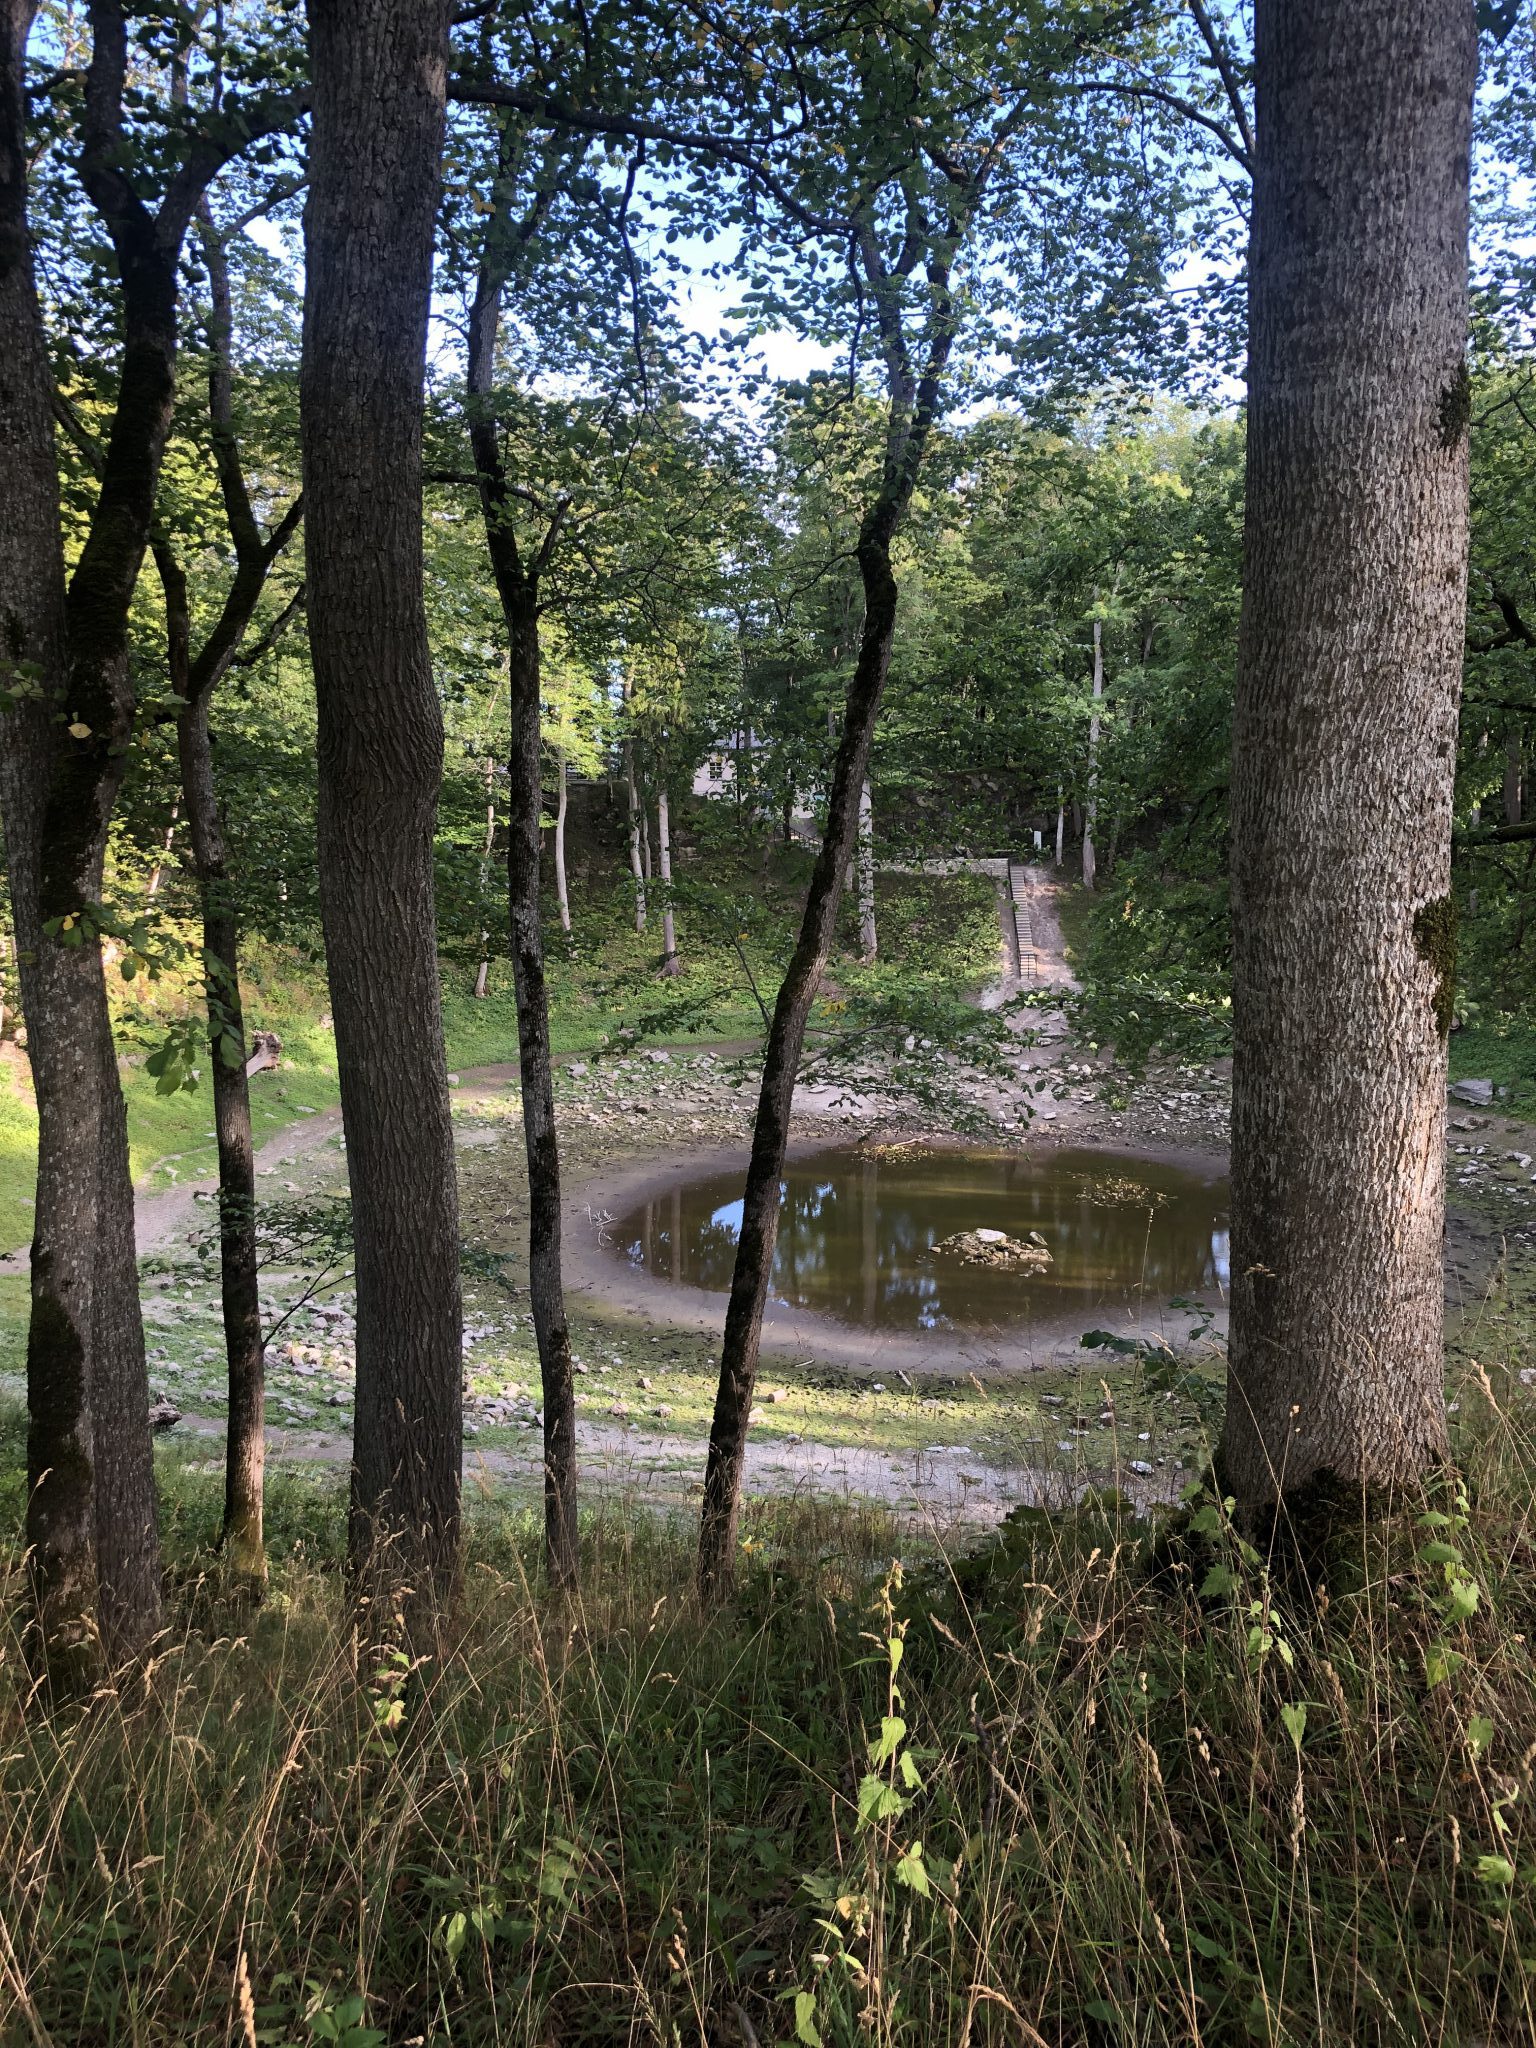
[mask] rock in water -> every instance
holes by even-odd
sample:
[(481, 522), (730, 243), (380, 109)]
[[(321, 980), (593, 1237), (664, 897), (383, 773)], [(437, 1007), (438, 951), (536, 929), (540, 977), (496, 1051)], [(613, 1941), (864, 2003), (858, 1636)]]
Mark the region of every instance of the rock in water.
[[(932, 1246), (932, 1255), (952, 1257), (965, 1264), (1003, 1271), (1038, 1271), (1052, 1264), (1052, 1255), (1043, 1240), (1027, 1242), (1012, 1239), (1005, 1233), (992, 1228), (955, 1233)], [(1038, 1239), (1038, 1233), (1031, 1233), (1031, 1240)]]

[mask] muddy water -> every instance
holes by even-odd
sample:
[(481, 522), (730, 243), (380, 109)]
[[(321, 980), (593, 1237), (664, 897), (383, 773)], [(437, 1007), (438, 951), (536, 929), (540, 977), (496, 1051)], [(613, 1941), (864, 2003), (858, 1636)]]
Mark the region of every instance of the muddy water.
[[(1024, 1321), (1155, 1307), (1181, 1297), (1214, 1297), (1227, 1283), (1226, 1178), (1128, 1154), (1069, 1149), (1030, 1159), (1010, 1153), (909, 1148), (878, 1158), (853, 1148), (835, 1148), (800, 1159), (787, 1169), (772, 1288), (776, 1300), (864, 1327), (893, 1333), (994, 1328)], [(636, 1206), (611, 1226), (611, 1243), (631, 1264), (664, 1280), (718, 1292), (729, 1288), (741, 1213), (740, 1178), (706, 1177)], [(956, 1232), (995, 1228), (1018, 1240), (1038, 1231), (1053, 1256), (1048, 1269), (1022, 1274), (969, 1265), (933, 1247)]]

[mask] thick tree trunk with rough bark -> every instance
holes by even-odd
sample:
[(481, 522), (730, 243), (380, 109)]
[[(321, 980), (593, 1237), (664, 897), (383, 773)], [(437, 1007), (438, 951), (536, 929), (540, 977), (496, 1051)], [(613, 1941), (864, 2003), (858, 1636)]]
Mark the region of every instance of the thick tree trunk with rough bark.
[(1232, 778), (1234, 1065), (1231, 1330), (1228, 1403), (1218, 1471), (1248, 1516), (1357, 1514), (1363, 1499), (1418, 1480), (1445, 1455), (1442, 1252), (1446, 1046), (1454, 973), (1449, 857), (1467, 548), (1467, 236), (1469, 125), (1477, 41), (1471, 0), (1259, 0), (1256, 28), (1258, 147), (1253, 209), (1245, 572)]
[(0, 661), (24, 665), (29, 694), (7, 712), (0, 785), (40, 1127), (28, 1352), (28, 1539), (43, 1654), (56, 1681), (74, 1683), (93, 1662), (95, 1630), (109, 1659), (137, 1653), (159, 1627), (161, 1608), (158, 1538), (126, 1129), (97, 926), (108, 826), (123, 772), (135, 706), (128, 657), (128, 610), (146, 544), (173, 393), (180, 215), (152, 217), (128, 187), (118, 164), (127, 31), (115, 9), (94, 9), (80, 177), (111, 235), (123, 294), (123, 344), (116, 400), (96, 505), (67, 593), (60, 537), (47, 353), (28, 243), (23, 73), (33, 8), (24, 0), (6, 0), (0, 18), (0, 525)]
[(306, 295), (301, 379), (309, 614), (319, 720), (318, 854), (322, 908), (339, 1063), (356, 1250), (357, 1376), (349, 1551), (354, 1574), (400, 1581), (438, 1599), (448, 1596), (456, 1571), (460, 1522), (462, 1398), (461, 1315), (455, 1171), (442, 1028), (433, 889), (433, 843), (444, 741), (424, 617), (421, 530), (422, 395), (449, 32), (446, 0), (311, 0), (310, 17), (314, 104), (306, 227)]

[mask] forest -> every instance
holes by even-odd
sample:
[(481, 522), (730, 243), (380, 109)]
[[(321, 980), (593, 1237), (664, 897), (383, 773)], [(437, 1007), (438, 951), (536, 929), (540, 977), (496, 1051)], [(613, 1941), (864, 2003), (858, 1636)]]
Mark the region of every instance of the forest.
[(0, 2045), (238, 2048), (1129, 2048), (1536, 2042), (1536, 8), (1521, 0), (2, 0), (0, 91)]

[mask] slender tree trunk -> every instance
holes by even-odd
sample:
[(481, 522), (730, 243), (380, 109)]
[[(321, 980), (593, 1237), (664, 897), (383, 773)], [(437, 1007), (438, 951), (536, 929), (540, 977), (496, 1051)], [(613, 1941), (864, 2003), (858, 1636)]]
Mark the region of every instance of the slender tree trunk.
[(157, 896), (165, 867), (170, 858), (180, 814), (181, 798), (179, 793), (172, 804), (167, 825), (162, 840), (161, 849), (149, 876), (145, 894), (152, 899)]
[(1098, 755), (1101, 729), (1101, 708), (1104, 684), (1102, 621), (1096, 618), (1093, 623), (1092, 705), (1089, 731), (1087, 796), (1082, 841), (1082, 874), (1084, 887), (1091, 890), (1096, 886), (1097, 864), (1094, 835), (1097, 824)]
[(674, 917), (670, 889), (672, 877), (668, 794), (664, 783), (659, 787), (657, 799), (658, 852), (663, 898), (663, 932), (664, 954), (662, 966), (663, 976), (674, 977), (682, 971), (677, 954)]
[[(486, 825), (478, 878), (478, 899), (484, 916), (484, 903), (489, 877), (489, 866), (494, 850), (495, 834), (494, 760), (488, 751), (485, 763)], [(489, 967), (489, 931), (482, 926), (481, 937), (481, 955), (472, 992), (475, 999), (483, 1001), (487, 992)]]
[(781, 1179), (790, 1126), (793, 1094), (810, 1010), (835, 938), (842, 880), (852, 858), (875, 721), (889, 666), (896, 617), (897, 587), (890, 560), (890, 539), (904, 504), (882, 499), (864, 525), (858, 552), (865, 597), (864, 627), (832, 776), (825, 832), (810, 881), (798, 940), (776, 1002), (765, 1052), (709, 1447), (700, 1533), (699, 1583), (705, 1599), (721, 1598), (731, 1589), (747, 1430), (761, 1340), (761, 1328), (778, 1229)]
[[(189, 650), (190, 620), (186, 578), (164, 536), (155, 538), (155, 555), (165, 597), (169, 680), (184, 708), (177, 719), (178, 754), (201, 908), (209, 1047), (219, 1168), (220, 1263), (228, 1390), (224, 1546), (237, 1573), (259, 1583), (266, 1575), (263, 1529), (264, 1457), (264, 1362), (256, 1235), (254, 1155), (238, 958), (238, 929), (229, 883), (227, 851), (213, 768), (209, 723), (209, 698), (236, 645), (264, 584), (269, 559), (258, 546), (255, 566), (239, 531), (236, 542), (239, 567), (216, 630), (195, 663)], [(216, 371), (213, 411), (218, 420), (218, 375)]]
[(166, 533), (156, 530), (152, 544), (166, 602), (168, 679), (184, 707), (178, 718), (178, 753), (203, 922), (203, 958), (219, 1173), (221, 1288), (227, 1364), (228, 1408), (223, 1546), (237, 1574), (254, 1583), (264, 1582), (264, 1361), (256, 1222), (256, 1192), (245, 1030), (239, 976), (239, 939), (209, 725), (209, 704), (251, 622), (274, 563), (298, 527), (302, 501), (295, 499), (267, 539), (263, 537), (251, 505), (236, 431), (233, 397), (233, 307), (225, 248), (205, 206), (199, 211), (210, 290), (208, 407), (210, 435), (236, 566), (221, 611), (195, 659), (192, 655), (187, 580)]
[(264, 1538), (264, 1352), (259, 1287), (254, 1156), (243, 1011), (239, 982), (238, 926), (229, 887), (228, 858), (214, 776), (208, 721), (208, 694), (203, 691), (178, 720), (178, 738), (190, 829), (202, 903), (204, 969), (208, 992), (210, 1059), (219, 1165), (221, 1292), (227, 1363), (228, 1399), (223, 1547), (236, 1573), (257, 1582), (266, 1578)]
[[(578, 1582), (578, 1482), (573, 1363), (564, 1301), (561, 1250), (561, 1188), (541, 910), (542, 729), (538, 583), (560, 531), (558, 511), (532, 564), (525, 565), (519, 547), (493, 406), (503, 273), (499, 246), (488, 236), (472, 311), (468, 368), (469, 428), (489, 554), (508, 637), (510, 705), (508, 816), (509, 915), (519, 1035), (519, 1062), (529, 1183), (530, 1294), (542, 1376), (546, 1566), (552, 1588), (567, 1590)], [(628, 761), (633, 825), (633, 770)]]
[(301, 384), (310, 622), (319, 722), (319, 872), (354, 1216), (357, 1307), (357, 1381), (348, 1558), (359, 1581), (399, 1580), (433, 1601), (448, 1597), (456, 1572), (460, 1523), (462, 1332), (455, 1174), (437, 962), (432, 855), (444, 742), (423, 611), (421, 532), (422, 393), (447, 62), (447, 0), (310, 0), (314, 104), (306, 225), (306, 291)]
[(624, 757), (628, 806), (629, 858), (635, 889), (635, 928), (638, 934), (645, 931), (647, 917), (646, 892), (646, 871), (642, 856), (641, 812), (635, 771), (633, 742), (627, 739), (624, 744)]
[(539, 634), (536, 589), (525, 581), (522, 592), (501, 591), (511, 647), (511, 741), (508, 804), (508, 869), (512, 946), (519, 1033), (519, 1062), (529, 1180), (530, 1297), (541, 1366), (543, 1407), (546, 1564), (552, 1587), (574, 1587), (578, 1577), (578, 1481), (572, 1353), (564, 1300), (561, 1252), (561, 1178), (553, 1090), (553, 1066), (541, 926), (539, 821), (542, 803)]
[(563, 932), (569, 937), (572, 927), (566, 859), (566, 832), (568, 812), (568, 767), (565, 754), (562, 750), (558, 755), (557, 768), (558, 784), (554, 850), (555, 877), (558, 911)]
[(1064, 863), (1065, 809), (1061, 788), (1058, 784), (1058, 803), (1055, 836), (1054, 865), (1059, 868)]
[(1523, 735), (1518, 727), (1513, 727), (1506, 735), (1502, 794), (1505, 823), (1512, 826), (1521, 824), (1523, 815)]
[(1372, 1496), (1415, 1481), (1446, 1455), (1442, 1267), (1445, 1071), (1455, 969), (1449, 857), (1467, 550), (1467, 233), (1470, 113), (1477, 40), (1471, 0), (1259, 0), (1256, 23), (1258, 146), (1253, 210), (1245, 567), (1231, 789), (1234, 1062), (1231, 1339), (1220, 1479), (1254, 1521), (1283, 1506), (1317, 1536)]
[(873, 962), (877, 956), (878, 942), (875, 909), (875, 877), (872, 794), (867, 776), (860, 790), (856, 857), (861, 956), (865, 962)]

